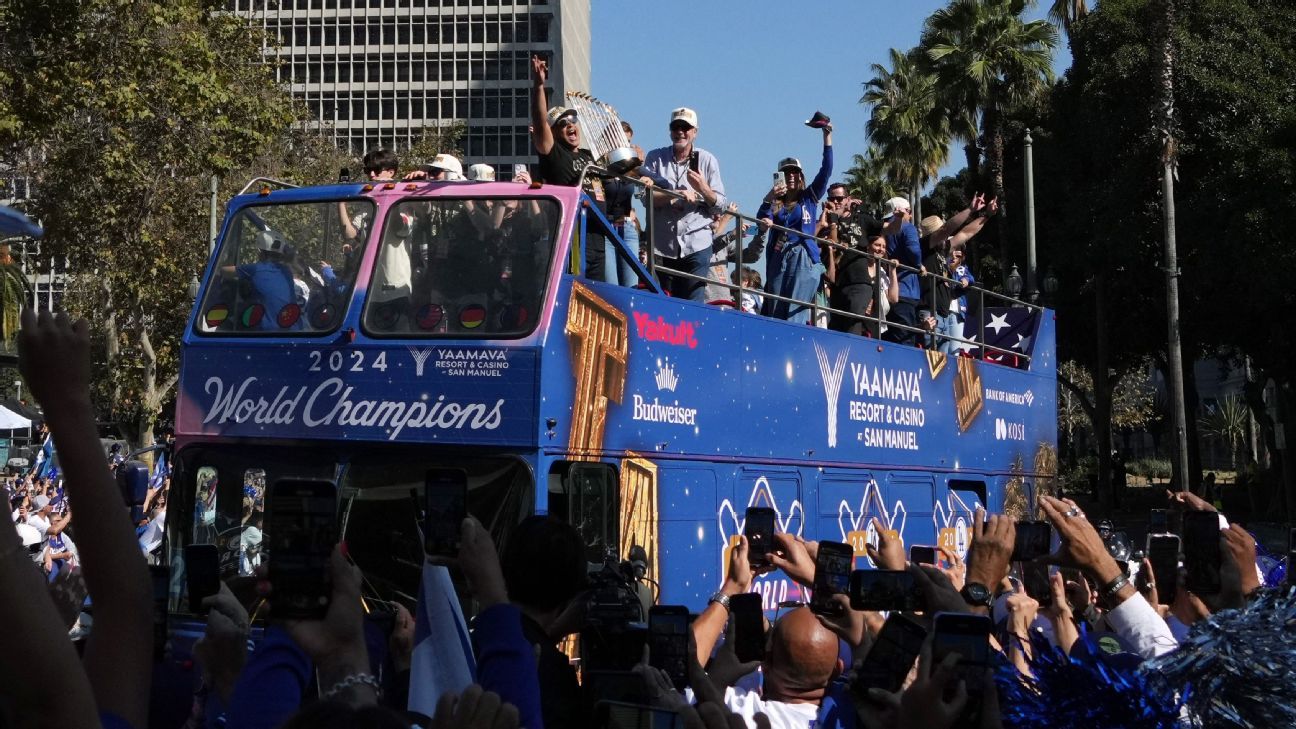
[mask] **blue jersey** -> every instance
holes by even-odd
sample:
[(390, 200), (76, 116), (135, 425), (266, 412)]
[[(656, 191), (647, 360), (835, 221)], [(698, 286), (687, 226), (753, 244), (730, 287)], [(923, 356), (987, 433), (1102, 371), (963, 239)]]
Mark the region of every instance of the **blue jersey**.
[[(279, 315), (288, 305), (296, 305), (297, 299), (293, 277), (288, 267), (281, 263), (270, 261), (259, 261), (238, 266), (237, 271), (240, 279), (249, 281), (252, 287), (254, 299), (263, 306), (265, 310), (259, 321), (258, 328), (265, 330), (280, 328), (278, 322)], [(293, 317), (293, 323), (288, 329), (300, 329), (300, 318)]]

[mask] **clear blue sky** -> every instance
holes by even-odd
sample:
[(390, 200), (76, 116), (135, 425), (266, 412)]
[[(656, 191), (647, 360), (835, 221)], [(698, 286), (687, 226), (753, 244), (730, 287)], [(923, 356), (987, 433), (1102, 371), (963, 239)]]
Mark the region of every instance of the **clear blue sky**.
[[(822, 134), (802, 124), (818, 108), (834, 120), (835, 180), (849, 167), (852, 155), (864, 152), (867, 109), (859, 103), (863, 82), (871, 78), (870, 63), (886, 63), (889, 47), (908, 49), (917, 43), (924, 18), (945, 3), (935, 0), (777, 0), (592, 0), (592, 86), (589, 93), (613, 105), (636, 130), (636, 142), (647, 150), (668, 144), (669, 110), (688, 105), (699, 113), (699, 145), (718, 156), (727, 193), (752, 215), (769, 186), (777, 160), (789, 155), (800, 158), (810, 178), (818, 171)], [(1070, 64), (1069, 52), (1062, 48), (1054, 65), (1059, 74)], [(951, 159), (942, 174), (954, 173), (961, 167), (962, 153)], [(1044, 8), (1031, 9), (1030, 17), (1042, 17)]]

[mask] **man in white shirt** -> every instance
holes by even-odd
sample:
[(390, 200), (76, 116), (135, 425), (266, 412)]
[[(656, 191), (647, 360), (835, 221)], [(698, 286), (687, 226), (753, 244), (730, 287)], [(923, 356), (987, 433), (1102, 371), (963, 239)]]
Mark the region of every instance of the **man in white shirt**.
[(44, 495), (38, 495), (32, 501), (32, 508), (26, 519), (26, 523), (39, 531), (43, 541), (46, 537), (46, 533), (50, 527), (50, 520), (52, 509), (49, 498)]
[[(836, 635), (824, 627), (807, 607), (801, 607), (786, 614), (774, 624), (761, 665), (764, 686), (760, 692), (731, 687), (725, 691), (725, 704), (732, 711), (744, 717), (749, 727), (756, 727), (754, 717), (758, 712), (767, 716), (773, 729), (811, 729), (815, 728), (820, 705), (830, 684), (845, 669), (839, 658), (839, 642)], [(706, 609), (693, 624), (698, 661), (705, 665), (728, 620), (728, 598), (751, 590), (752, 573), (748, 560), (748, 546), (745, 538), (733, 549), (728, 573), (720, 591), (713, 596)]]

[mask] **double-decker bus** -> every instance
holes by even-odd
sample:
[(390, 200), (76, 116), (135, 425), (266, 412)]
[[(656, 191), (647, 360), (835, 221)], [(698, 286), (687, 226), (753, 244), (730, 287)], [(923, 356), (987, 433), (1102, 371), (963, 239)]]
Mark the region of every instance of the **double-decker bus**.
[[(1023, 513), (1039, 485), (1054, 474), (1056, 458), (1054, 323), (1051, 311), (1019, 303), (981, 309), (981, 333), (999, 344), (956, 356), (666, 297), (632, 252), (607, 231), (617, 256), (629, 260), (643, 281), (633, 289), (580, 276), (587, 229), (609, 227), (576, 188), (500, 183), (401, 182), (255, 190), (232, 199), (183, 341), (167, 557), (180, 568), (187, 543), (218, 543), (226, 580), (249, 576), (262, 555), (265, 488), (280, 478), (328, 479), (338, 484), (340, 524), (352, 556), (365, 572), (367, 589), (397, 600), (417, 595), (422, 556), (417, 524), (428, 474), (452, 470), (467, 478), (469, 509), (502, 542), (526, 515), (544, 512), (572, 522), (585, 538), (591, 563), (640, 548), (660, 601), (701, 607), (718, 586), (750, 505), (774, 507), (779, 531), (852, 544), (862, 568), (874, 518), (912, 544), (944, 545), (965, 553), (975, 507)], [(799, 586), (777, 571), (755, 581), (768, 609), (804, 597)], [(182, 626), (192, 613), (173, 578), (171, 619)]]

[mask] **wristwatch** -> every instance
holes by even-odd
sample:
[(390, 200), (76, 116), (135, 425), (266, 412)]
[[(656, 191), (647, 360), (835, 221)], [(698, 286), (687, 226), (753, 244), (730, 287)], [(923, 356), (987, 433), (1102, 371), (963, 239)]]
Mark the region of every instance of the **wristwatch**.
[(730, 611), (730, 596), (722, 592), (716, 592), (708, 599), (708, 605), (712, 603), (720, 604), (726, 611)]
[(986, 586), (982, 584), (974, 582), (967, 582), (959, 593), (968, 605), (979, 607), (990, 607), (993, 601), (993, 595), (990, 589)]

